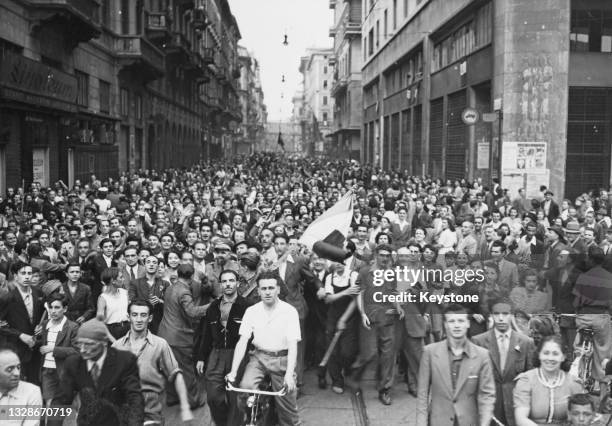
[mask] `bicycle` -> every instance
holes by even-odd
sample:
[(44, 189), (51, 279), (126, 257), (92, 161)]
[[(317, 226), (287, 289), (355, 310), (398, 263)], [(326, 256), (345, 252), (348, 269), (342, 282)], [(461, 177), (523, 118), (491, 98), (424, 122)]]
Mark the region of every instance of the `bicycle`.
[(265, 390), (257, 389), (248, 389), (236, 388), (228, 380), (226, 388), (229, 391), (247, 394), (249, 395), (246, 402), (247, 408), (246, 418), (243, 426), (271, 426), (276, 424), (276, 415), (273, 404), (270, 397), (283, 396), (287, 393), (285, 386), (276, 392), (269, 390), (272, 388), (270, 380), (263, 386)]
[(575, 351), (576, 355), (569, 372), (575, 374), (582, 382), (585, 389), (588, 393), (592, 393), (595, 388), (596, 382), (592, 375), (593, 361), (593, 352), (594, 348), (593, 343), (593, 339), (594, 331), (592, 327), (586, 327), (578, 330), (580, 338), (579, 346), (575, 346)]

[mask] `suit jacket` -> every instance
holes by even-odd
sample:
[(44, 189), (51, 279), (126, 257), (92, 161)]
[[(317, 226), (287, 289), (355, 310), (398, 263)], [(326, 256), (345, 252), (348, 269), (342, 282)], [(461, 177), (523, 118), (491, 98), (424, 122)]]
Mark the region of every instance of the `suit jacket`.
[[(123, 267), (122, 266), (121, 271), (126, 279), (127, 284), (128, 283), (127, 287), (129, 288), (129, 284), (133, 281), (131, 278), (130, 273), (128, 270), (127, 265)], [(146, 274), (145, 267), (139, 264), (138, 263), (137, 268), (136, 279), (143, 278)]]
[(495, 416), (499, 419), (505, 417), (506, 421), (505, 424), (509, 426), (515, 426), (514, 416), (513, 397), (514, 381), (517, 375), (532, 368), (533, 353), (535, 350), (532, 339), (516, 331), (511, 331), (508, 352), (503, 372), (501, 368), (500, 354), (497, 340), (493, 329), (472, 338), (473, 343), (486, 349), (488, 349), (492, 365), (496, 388)]
[(398, 248), (406, 245), (411, 237), (412, 228), (410, 223), (407, 223), (404, 229), (401, 231), (399, 224), (395, 222), (391, 224), (391, 228), (392, 242), (395, 248)]
[(176, 283), (167, 288), (164, 295), (164, 305), (163, 316), (159, 327), (159, 331), (158, 335), (166, 340), (171, 346), (193, 348), (194, 342), (194, 332), (192, 321), (204, 317), (209, 306), (195, 306), (189, 283), (179, 278)]
[[(553, 200), (551, 200), (549, 209), (547, 217), (548, 221), (552, 224), (555, 219), (560, 215), (560, 210), (558, 204)], [(544, 208), (544, 205), (546, 201), (545, 200), (542, 204), (542, 208)]]
[(495, 383), (490, 359), (488, 351), (469, 341), (465, 342), (468, 356), (464, 357), (454, 391), (452, 384), (448, 344), (446, 340), (428, 345), (424, 349), (419, 369), (417, 411), (417, 426), (453, 426), (456, 418), (458, 426), (488, 425), (492, 417), (495, 404)]
[[(89, 264), (87, 269), (91, 270), (92, 275), (92, 279), (91, 288), (93, 296), (96, 301), (101, 292), (102, 288), (101, 275), (104, 270), (108, 269), (108, 266), (101, 252), (91, 258), (88, 262)], [(113, 258), (111, 263), (111, 267), (118, 267), (117, 261)]]
[[(56, 364), (56, 371), (59, 378), (63, 373), (64, 362), (69, 355), (78, 355), (79, 351), (78, 351), (76, 338), (79, 325), (76, 323), (67, 319), (62, 328), (56, 337), (54, 349), (52, 353)], [(48, 345), (48, 331), (47, 327), (48, 321), (44, 321), (41, 336), (41, 345)], [(41, 367), (43, 366), (45, 357), (44, 354), (41, 358)]]
[(516, 264), (512, 262), (505, 259), (503, 259), (498, 263), (499, 269), (499, 274), (498, 281), (498, 285), (509, 292), (515, 287), (519, 284), (518, 268)]
[(22, 297), (17, 288), (11, 288), (0, 300), (0, 321), (6, 321), (9, 325), (0, 329), (0, 334), (4, 335), (8, 344), (15, 347), (22, 362), (27, 364), (32, 358), (33, 353), (31, 349), (18, 338), (22, 334), (34, 336), (35, 327), (40, 323), (44, 310), (44, 305), (42, 299), (42, 293), (36, 288), (31, 288), (32, 293), (33, 311), (33, 318), (31, 322), (27, 310)]
[[(170, 283), (160, 278), (156, 277), (153, 286), (149, 287), (146, 276), (130, 282), (128, 290), (128, 297), (130, 301), (137, 300), (144, 300), (148, 301), (151, 296), (156, 296), (163, 301), (165, 293), (170, 284)], [(164, 304), (160, 303), (153, 306), (153, 318), (148, 328), (154, 333), (157, 334), (163, 316), (164, 308)]]
[[(306, 319), (308, 309), (304, 295), (304, 287), (308, 285), (315, 289), (321, 287), (321, 282), (315, 275), (310, 268), (308, 260), (305, 257), (289, 255), (287, 258), (285, 274), (283, 281), (287, 289), (286, 302), (295, 307), (298, 312), (300, 320)], [(280, 276), (280, 270), (278, 269)]]
[(73, 295), (70, 291), (67, 282), (63, 284), (64, 292), (68, 301), (66, 316), (69, 320), (74, 321), (82, 316), (86, 321), (94, 317), (96, 310), (96, 306), (89, 286), (80, 282), (78, 283), (76, 291)]
[[(71, 405), (76, 394), (80, 396), (81, 404), (77, 421), (78, 425), (105, 426), (141, 426), (144, 421), (144, 400), (142, 394), (136, 355), (109, 347), (96, 386), (87, 368), (87, 362), (78, 354), (68, 356), (64, 363), (64, 373), (60, 378), (60, 383), (58, 395), (53, 400), (52, 406)], [(50, 426), (61, 426), (62, 420), (49, 422)]]

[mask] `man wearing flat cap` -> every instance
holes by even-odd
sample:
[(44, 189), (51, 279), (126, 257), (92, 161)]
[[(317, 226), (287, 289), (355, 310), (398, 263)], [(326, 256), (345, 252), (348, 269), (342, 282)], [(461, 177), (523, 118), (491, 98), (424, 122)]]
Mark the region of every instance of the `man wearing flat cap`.
[[(60, 384), (57, 396), (53, 400), (52, 406), (62, 406), (71, 405), (75, 396), (79, 394), (81, 406), (79, 410), (77, 423), (81, 425), (102, 426), (118, 426), (122, 425), (141, 426), (144, 420), (144, 400), (142, 396), (137, 359), (132, 353), (118, 350), (108, 346), (108, 332), (105, 324), (95, 318), (84, 323), (79, 329), (77, 335), (77, 345), (80, 353), (68, 356), (64, 362), (64, 371), (60, 379)], [(61, 426), (62, 419), (55, 419), (49, 422), (49, 426)]]
[(230, 259), (231, 249), (230, 243), (227, 240), (219, 238), (214, 243), (213, 248), (214, 262), (206, 264), (205, 273), (208, 284), (212, 291), (213, 298), (216, 299), (222, 295), (221, 286), (219, 280), (220, 273), (226, 269), (238, 271), (239, 267), (236, 261)]

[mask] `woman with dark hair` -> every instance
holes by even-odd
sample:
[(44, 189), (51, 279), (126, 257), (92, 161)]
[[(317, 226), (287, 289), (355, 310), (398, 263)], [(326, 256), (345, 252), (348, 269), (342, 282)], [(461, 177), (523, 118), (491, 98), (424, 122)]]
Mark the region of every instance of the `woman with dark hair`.
[(128, 292), (125, 288), (125, 277), (118, 267), (112, 267), (104, 270), (101, 275), (101, 280), (104, 285), (103, 290), (98, 299), (97, 304), (97, 319), (104, 322), (108, 329), (113, 341), (125, 335), (129, 329), (128, 316)]
[(536, 367), (517, 376), (514, 392), (515, 419), (517, 426), (552, 425), (561, 426), (567, 421), (568, 399), (571, 395), (584, 392), (582, 385), (576, 377), (567, 373), (569, 368), (563, 349), (563, 344), (560, 335), (553, 335), (543, 338), (540, 342), (537, 351)]

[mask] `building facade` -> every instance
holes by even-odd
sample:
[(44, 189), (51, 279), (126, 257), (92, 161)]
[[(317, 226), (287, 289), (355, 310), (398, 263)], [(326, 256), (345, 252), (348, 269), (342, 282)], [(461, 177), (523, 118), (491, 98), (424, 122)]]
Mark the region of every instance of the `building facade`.
[(183, 166), (224, 154), (222, 141), (232, 137), (242, 117), (239, 112), (237, 82), (239, 77), (237, 47), (240, 32), (226, 0), (143, 0), (61, 0), (45, 1), (6, 0), (0, 4), (0, 190), (39, 182), (46, 186), (60, 179), (71, 186), (77, 179), (87, 181), (94, 172), (99, 179), (114, 176), (121, 172)]
[(393, 168), (450, 179), (500, 178), (513, 197), (521, 186), (534, 195), (542, 184), (549, 186), (558, 197), (575, 197), (586, 190), (610, 185), (612, 98), (612, 78), (609, 72), (612, 48), (612, 3), (598, 0), (548, 0), (533, 2), (508, 0), (363, 0), (363, 159)]
[(333, 49), (307, 49), (306, 55), (301, 58), (299, 71), (303, 76), (303, 115), (302, 128), (303, 148), (308, 155), (322, 154), (329, 151), (331, 144), (332, 125), (334, 118), (334, 101), (331, 95), (331, 86), (335, 67), (328, 62), (333, 55)]
[(362, 7), (361, 0), (354, 0), (342, 1), (330, 0), (330, 6), (334, 11), (334, 23), (330, 31), (330, 35), (334, 40), (334, 53), (330, 58), (330, 63), (334, 68), (330, 94), (334, 100), (334, 117), (332, 125), (331, 152), (335, 158), (360, 159), (361, 143), (360, 139), (362, 120), (362, 97), (361, 74), (362, 61), (361, 26)]
[[(301, 128), (300, 124), (292, 120), (286, 121), (271, 121), (266, 123), (265, 137), (263, 141), (263, 145), (262, 150), (266, 152), (283, 152), (286, 154), (302, 154), (301, 139)], [(280, 134), (284, 147), (279, 146), (279, 134)]]
[(240, 133), (236, 141), (236, 154), (247, 154), (255, 152), (257, 146), (257, 142), (264, 139), (265, 127), (267, 119), (267, 111), (264, 101), (263, 91), (261, 85), (259, 63), (246, 48), (239, 46), (238, 51), (241, 74), (239, 91), (242, 118)]

